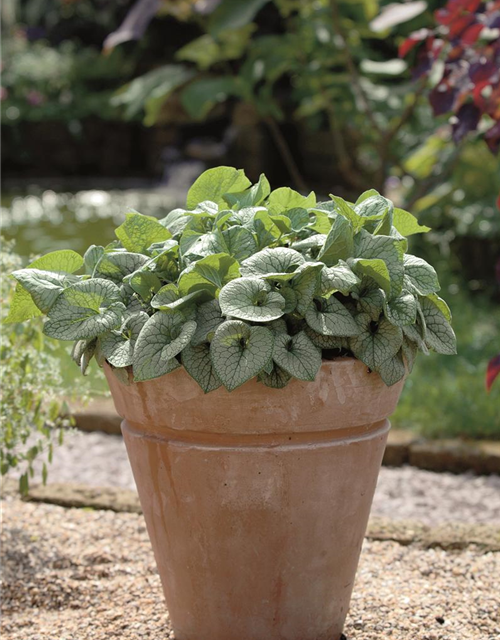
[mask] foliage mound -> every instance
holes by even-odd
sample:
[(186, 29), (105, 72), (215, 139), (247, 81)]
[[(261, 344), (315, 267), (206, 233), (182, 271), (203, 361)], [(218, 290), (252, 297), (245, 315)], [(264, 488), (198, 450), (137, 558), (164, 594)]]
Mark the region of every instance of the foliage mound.
[[(73, 356), (84, 372), (93, 356), (101, 363), (106, 360), (123, 381), (129, 382), (130, 367), (135, 382), (160, 377), (183, 365), (206, 393), (224, 385), (230, 392), (255, 376), (266, 386), (282, 388), (293, 378), (313, 381), (324, 359), (349, 355), (361, 360), (390, 386), (400, 380), (412, 367), (417, 351), (455, 354), (455, 340), (446, 303), (438, 297), (439, 285), (435, 269), (423, 260), (407, 253), (407, 235), (428, 231), (410, 213), (394, 207), (390, 201), (373, 190), (363, 193), (354, 205), (334, 196), (320, 203), (313, 192), (306, 196), (285, 187), (272, 191), (264, 175), (253, 187), (243, 171), (221, 166), (202, 173), (188, 192), (186, 209), (176, 209), (160, 220), (131, 211), (116, 231), (117, 240), (105, 247), (92, 245), (83, 258), (71, 250), (52, 252), (13, 274), (19, 284), (7, 321), (16, 322), (46, 313), (45, 334), (56, 339), (75, 341)], [(85, 274), (75, 275), (83, 266)]]

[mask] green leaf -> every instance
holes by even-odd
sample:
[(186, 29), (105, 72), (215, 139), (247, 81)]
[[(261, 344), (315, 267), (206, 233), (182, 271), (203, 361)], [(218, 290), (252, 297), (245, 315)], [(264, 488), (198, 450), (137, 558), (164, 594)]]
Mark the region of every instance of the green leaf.
[(260, 10), (269, 0), (223, 0), (211, 14), (208, 24), (208, 32), (215, 38), (222, 35), (226, 32), (241, 28), (251, 22)]
[(189, 344), (182, 350), (182, 363), (190, 376), (198, 383), (206, 394), (220, 387), (222, 383), (216, 373), (212, 364), (210, 346), (209, 344), (205, 343), (195, 346)]
[(391, 323), (401, 327), (407, 325), (414, 324), (416, 321), (417, 309), (417, 302), (415, 296), (409, 292), (404, 290), (400, 295), (393, 299), (388, 301), (387, 298), (384, 302), (384, 309), (386, 317), (390, 320)]
[(391, 386), (397, 383), (405, 376), (406, 370), (402, 355), (400, 350), (394, 357), (388, 359), (379, 366), (378, 372), (384, 382), (387, 386)]
[(349, 265), (356, 274), (360, 276), (368, 276), (374, 280), (386, 294), (390, 294), (391, 288), (390, 274), (386, 264), (383, 259), (362, 259), (358, 258), (349, 261)]
[(440, 290), (440, 286), (436, 272), (434, 268), (424, 260), (415, 256), (409, 254), (404, 256), (404, 268), (405, 280), (410, 284), (410, 288), (415, 292), (424, 296), (434, 293)]
[(298, 297), (294, 290), (290, 286), (286, 285), (282, 285), (278, 290), (280, 294), (285, 300), (285, 306), (283, 310), (285, 314), (292, 313), (296, 309), (298, 301)]
[(224, 237), (218, 228), (213, 231), (208, 233), (200, 233), (190, 229), (186, 229), (183, 234), (180, 240), (180, 249), (184, 260), (192, 261), (215, 254), (228, 253), (228, 249), (225, 243)]
[(144, 301), (148, 302), (152, 297), (161, 287), (161, 282), (156, 274), (146, 270), (139, 270), (124, 278), (124, 282), (130, 286), (134, 292), (138, 294)]
[[(404, 250), (403, 241), (391, 236), (379, 235), (372, 235), (362, 228), (357, 235), (355, 241), (355, 257), (363, 259), (379, 259), (384, 261), (390, 276), (390, 290), (393, 295), (399, 294), (403, 285), (404, 268), (403, 264)], [(385, 281), (385, 278), (381, 278), (381, 282), (377, 281), (382, 288), (386, 291), (386, 286), (381, 283)]]
[(371, 197), (373, 197), (380, 196), (379, 192), (374, 189), (370, 189), (365, 191), (360, 195), (356, 201), (355, 206), (359, 205), (366, 200)]
[(258, 322), (268, 322), (284, 315), (285, 300), (278, 292), (271, 291), (271, 287), (266, 281), (253, 277), (243, 277), (231, 281), (220, 290), (219, 301), (223, 315), (230, 316), (243, 320)]
[(40, 310), (46, 314), (54, 304), (58, 297), (65, 288), (78, 281), (78, 277), (65, 273), (45, 271), (34, 268), (19, 269), (11, 274), (25, 290), (30, 294), (33, 301)]
[(414, 363), (419, 349), (418, 344), (410, 340), (405, 336), (403, 341), (402, 350), (402, 355), (407, 368), (409, 373), (411, 373), (413, 369)]
[(251, 184), (243, 170), (238, 170), (231, 167), (222, 166), (210, 169), (201, 174), (188, 191), (187, 200), (187, 205), (189, 209), (195, 208), (198, 203), (209, 200), (220, 206), (225, 205), (224, 198), (224, 194), (239, 192), (248, 188)]
[(85, 272), (89, 275), (94, 275), (95, 268), (105, 253), (105, 247), (96, 245), (91, 245), (87, 250), (84, 255), (83, 260), (84, 258)]
[(322, 263), (306, 263), (300, 267), (295, 276), (290, 282), (290, 285), (297, 297), (297, 312), (304, 316), (318, 288), (320, 279), (320, 273), (324, 266)]
[[(77, 252), (70, 250), (59, 250), (47, 254), (37, 259), (28, 265), (27, 269), (36, 269), (47, 271), (65, 272), (69, 274), (80, 269), (83, 265), (83, 259)], [(12, 323), (23, 322), (32, 318), (42, 315), (42, 313), (37, 306), (29, 293), (18, 284), (11, 302), (9, 312), (3, 323)]]
[(224, 199), (228, 205), (237, 209), (243, 209), (249, 207), (259, 206), (268, 196), (271, 190), (269, 182), (263, 173), (261, 174), (257, 183), (244, 191), (237, 193), (229, 193), (224, 195)]
[(449, 355), (454, 355), (457, 353), (456, 346), (456, 338), (452, 327), (433, 302), (426, 298), (421, 298), (420, 303), (427, 330), (425, 340), (427, 345), (438, 353)]
[(368, 314), (359, 314), (356, 318), (361, 331), (359, 335), (350, 339), (350, 347), (354, 355), (363, 362), (371, 369), (377, 371), (388, 360), (394, 357), (401, 348), (403, 340), (403, 336), (401, 328), (394, 326), (386, 318), (382, 317), (378, 323), (373, 321)]
[(274, 362), (282, 369), (292, 376), (301, 380), (310, 381), (314, 380), (322, 364), (322, 360), (321, 353), (303, 331), (292, 337), (282, 333), (275, 335), (273, 358)]
[(353, 296), (357, 301), (357, 309), (362, 312), (367, 313), (373, 321), (378, 321), (387, 299), (386, 295), (382, 289), (378, 288), (377, 284), (372, 280), (368, 280), (368, 284), (364, 284), (358, 288), (358, 292), (353, 292)]
[(394, 208), (393, 224), (399, 232), (404, 236), (408, 236), (419, 233), (427, 233), (431, 228), (424, 225), (420, 225), (416, 217), (410, 213), (400, 208)]
[(194, 303), (195, 299), (199, 297), (202, 291), (196, 291), (181, 297), (178, 288), (173, 284), (169, 284), (163, 286), (156, 294), (151, 301), (151, 307), (165, 311), (172, 310), (180, 310)]
[(358, 199), (355, 208), (356, 213), (363, 218), (370, 221), (382, 220), (388, 210), (392, 210), (393, 206), (392, 202), (386, 198), (378, 194), (374, 195), (371, 195), (361, 201)]
[(274, 215), (283, 213), (292, 209), (301, 208), (306, 210), (315, 206), (316, 204), (316, 197), (313, 191), (308, 196), (304, 196), (290, 188), (286, 187), (281, 187), (271, 192), (267, 202), (267, 205), (270, 213)]
[(332, 296), (327, 300), (318, 302), (322, 308), (318, 309), (315, 302), (311, 303), (306, 311), (305, 318), (308, 325), (315, 331), (321, 334), (342, 337), (354, 336), (360, 333), (359, 327), (355, 320), (350, 313), (339, 300)]
[(154, 243), (165, 241), (171, 238), (170, 232), (152, 216), (147, 216), (136, 212), (126, 213), (126, 221), (115, 230), (115, 234), (127, 251), (138, 253), (143, 253)]
[(452, 320), (452, 316), (450, 308), (444, 300), (435, 294), (430, 294), (426, 296), (428, 300), (430, 300), (438, 309), (450, 324)]
[(116, 283), (121, 283), (126, 276), (130, 275), (140, 269), (147, 264), (148, 260), (147, 256), (138, 253), (134, 253), (123, 251), (104, 254), (96, 266), (95, 271), (95, 276), (108, 278)]
[(228, 390), (232, 391), (260, 373), (272, 358), (274, 339), (273, 332), (262, 326), (250, 326), (243, 322), (236, 320), (229, 320), (219, 326), (211, 343), (211, 359), (217, 375)]
[(100, 337), (100, 348), (102, 353), (108, 362), (115, 367), (126, 367), (132, 365), (133, 361), (133, 355), (136, 341), (143, 327), (149, 319), (148, 313), (140, 312), (132, 315), (126, 318), (121, 328), (110, 332)]
[(322, 261), (328, 266), (332, 266), (338, 263), (339, 260), (346, 260), (352, 256), (354, 247), (353, 232), (352, 226), (348, 220), (339, 214), (333, 224), (328, 234), (323, 247), (318, 256), (318, 260)]
[(246, 228), (234, 225), (230, 227), (222, 232), (223, 239), (227, 248), (227, 252), (240, 263), (247, 258), (256, 253), (257, 249), (257, 243), (252, 233)]
[(182, 313), (165, 313), (160, 311), (151, 316), (142, 329), (137, 339), (134, 351), (133, 364), (134, 380), (143, 381), (159, 377), (176, 369), (180, 364), (175, 358), (189, 343), (196, 329), (196, 322), (192, 321), (185, 322)]
[(240, 273), (238, 262), (232, 257), (224, 253), (221, 253), (208, 256), (196, 262), (185, 270), (179, 279), (179, 291), (183, 297), (191, 293), (202, 290), (215, 297), (224, 286), (235, 278), (238, 278)]
[(262, 371), (258, 376), (258, 380), (268, 387), (277, 389), (281, 389), (287, 386), (287, 385), (293, 377), (277, 365), (271, 361), (272, 366), (269, 371)]
[(197, 327), (190, 344), (195, 346), (211, 340), (218, 326), (224, 321), (218, 300), (211, 300), (197, 307), (196, 314), (196, 319)]
[(192, 82), (182, 91), (181, 98), (181, 103), (190, 117), (198, 121), (204, 120), (213, 108), (218, 104), (225, 101), (231, 96), (238, 96), (240, 93), (239, 85), (236, 78), (231, 76), (224, 76), (222, 77), (208, 77), (196, 79)]
[(49, 319), (44, 326), (44, 333), (50, 337), (62, 340), (72, 340), (93, 338), (120, 326), (125, 307), (120, 300), (120, 292), (118, 287), (109, 281), (96, 278), (77, 283), (64, 290), (58, 298), (48, 314)]
[(324, 267), (321, 272), (320, 291), (322, 296), (327, 297), (333, 293), (339, 291), (344, 294), (349, 293), (360, 281), (360, 280), (346, 263), (342, 260), (334, 267)]
[(293, 278), (294, 274), (301, 265), (305, 262), (304, 258), (299, 252), (288, 248), (279, 247), (277, 248), (267, 248), (253, 255), (241, 264), (241, 274), (244, 276), (252, 276), (281, 281), (285, 281)]
[(258, 248), (262, 249), (272, 244), (281, 237), (282, 233), (277, 223), (266, 211), (260, 210), (255, 213), (251, 225), (256, 233)]
[(298, 232), (305, 228), (310, 222), (309, 212), (304, 208), (294, 208), (286, 211), (283, 215), (290, 219), (291, 230)]
[(355, 233), (363, 226), (364, 222), (364, 218), (357, 213), (351, 205), (341, 198), (330, 194), (330, 196), (335, 205), (335, 211), (342, 216), (348, 220), (351, 224)]

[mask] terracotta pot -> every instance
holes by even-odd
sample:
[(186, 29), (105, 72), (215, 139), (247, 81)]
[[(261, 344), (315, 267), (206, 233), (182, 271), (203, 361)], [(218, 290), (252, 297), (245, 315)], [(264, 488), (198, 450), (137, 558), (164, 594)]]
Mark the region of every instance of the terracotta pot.
[(360, 361), (348, 358), (324, 363), (314, 383), (293, 380), (284, 390), (269, 389), (253, 379), (231, 394), (222, 388), (206, 396), (182, 368), (156, 380), (124, 386), (106, 366), (106, 373), (118, 413), (124, 418), (122, 429), (177, 640), (337, 640), (341, 636), (389, 427), (388, 416), (394, 411), (404, 382), (387, 388), (377, 374), (369, 372)]

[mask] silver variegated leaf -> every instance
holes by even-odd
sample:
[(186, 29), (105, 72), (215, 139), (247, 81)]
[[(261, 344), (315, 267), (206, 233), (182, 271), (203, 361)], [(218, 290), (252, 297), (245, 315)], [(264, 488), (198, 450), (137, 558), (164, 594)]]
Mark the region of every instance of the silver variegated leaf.
[(179, 366), (179, 362), (175, 358), (191, 340), (196, 328), (196, 322), (192, 321), (185, 322), (184, 317), (180, 312), (168, 313), (160, 311), (149, 318), (143, 327), (137, 339), (134, 351), (133, 366), (134, 380), (143, 381), (159, 377), (174, 370)]
[(243, 322), (236, 320), (229, 320), (220, 325), (216, 331), (210, 347), (212, 362), (217, 375), (228, 390), (232, 391), (260, 373), (272, 358), (274, 339), (273, 331), (261, 326), (250, 326)]
[(243, 277), (231, 281), (222, 288), (219, 297), (219, 303), (223, 314), (243, 320), (258, 322), (268, 322), (276, 319), (284, 315), (285, 299), (278, 293), (271, 290), (271, 286), (265, 281), (255, 277)]
[(220, 387), (222, 383), (216, 373), (212, 363), (209, 343), (203, 343), (195, 346), (189, 343), (182, 351), (182, 363), (188, 373), (199, 385), (206, 394)]
[(331, 297), (327, 300), (323, 300), (319, 302), (320, 308), (318, 309), (315, 302), (312, 302), (306, 312), (305, 317), (307, 324), (315, 331), (321, 334), (342, 337), (354, 336), (360, 333), (360, 329), (357, 323), (349, 311), (341, 302), (334, 297)]
[(310, 381), (314, 380), (321, 366), (322, 360), (320, 351), (312, 342), (303, 331), (292, 337), (286, 334), (282, 333), (275, 335), (273, 358), (274, 362), (282, 369), (292, 376), (301, 380)]

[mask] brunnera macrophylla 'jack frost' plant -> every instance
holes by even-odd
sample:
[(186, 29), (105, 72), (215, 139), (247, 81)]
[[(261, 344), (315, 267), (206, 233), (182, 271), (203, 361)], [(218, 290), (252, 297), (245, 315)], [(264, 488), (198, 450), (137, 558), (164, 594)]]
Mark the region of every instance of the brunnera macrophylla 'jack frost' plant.
[(147, 381), (183, 366), (206, 393), (224, 385), (230, 392), (254, 377), (269, 387), (282, 388), (293, 378), (312, 382), (324, 359), (349, 355), (359, 359), (391, 386), (412, 369), (417, 351), (455, 354), (456, 345), (449, 308), (437, 294), (440, 289), (435, 269), (423, 260), (407, 253), (407, 235), (428, 231), (413, 216), (373, 190), (363, 193), (354, 204), (335, 196), (318, 203), (314, 193), (304, 196), (284, 186), (273, 191), (264, 175), (253, 186), (241, 170), (221, 166), (202, 173), (188, 192), (186, 209), (174, 209), (162, 221), (132, 211), (116, 230), (117, 240), (105, 247), (92, 245), (83, 257), (72, 251), (56, 251), (13, 274), (19, 284), (7, 321), (15, 322), (46, 313), (45, 333), (56, 339), (74, 341), (73, 357), (84, 373), (92, 356), (101, 364), (107, 360), (121, 381)]

